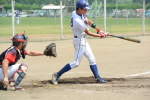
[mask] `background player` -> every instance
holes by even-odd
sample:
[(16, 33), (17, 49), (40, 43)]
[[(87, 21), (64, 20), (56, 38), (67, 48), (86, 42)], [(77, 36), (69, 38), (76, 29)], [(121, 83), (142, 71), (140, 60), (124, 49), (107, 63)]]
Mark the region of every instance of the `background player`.
[[(52, 83), (54, 84), (58, 84), (58, 79), (59, 79), (61, 75), (70, 70), (73, 68), (78, 67), (82, 58), (83, 55), (88, 59), (90, 67), (95, 77), (96, 81), (97, 82), (104, 83), (108, 82), (101, 78), (98, 72), (98, 69), (96, 63), (95, 58), (89, 45), (86, 38), (88, 34), (89, 35), (95, 37), (100, 37), (102, 38), (108, 35), (106, 34), (97, 27), (92, 21), (87, 18), (85, 14), (86, 14), (87, 10), (90, 9), (90, 8), (87, 1), (83, 0), (78, 0), (76, 4), (76, 11), (73, 11), (71, 21), (71, 27), (72, 31), (74, 34), (73, 44), (75, 49), (74, 57), (74, 61), (65, 65), (60, 71), (53, 74), (52, 77)], [(89, 31), (89, 28), (90, 26), (95, 29), (96, 29), (99, 34), (96, 34)]]
[(25, 55), (33, 56), (37, 56), (44, 55), (44, 53), (42, 52), (33, 51), (25, 50), (26, 44), (27, 46), (28, 38), (24, 33), (19, 33), (21, 34), (16, 34), (12, 39), (12, 43), (13, 43), (11, 47), (10, 47), (6, 50), (0, 55), (0, 78), (1, 88), (5, 87), (6, 88), (9, 84), (11, 88), (11, 89), (15, 90), (22, 89), (22, 88), (18, 86), (19, 84), (25, 76), (26, 74), (26, 72), (28, 68), (25, 63), (20, 64), (16, 64), (18, 60), (22, 57), (24, 59), (25, 59)]
[(20, 13), (21, 12), (17, 11), (13, 13), (15, 13), (16, 21), (16, 23), (19, 24), (20, 22)]

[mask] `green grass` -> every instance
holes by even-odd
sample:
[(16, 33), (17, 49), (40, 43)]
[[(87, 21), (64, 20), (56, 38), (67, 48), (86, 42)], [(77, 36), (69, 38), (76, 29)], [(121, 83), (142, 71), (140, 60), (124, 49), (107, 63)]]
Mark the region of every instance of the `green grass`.
[[(27, 35), (42, 34), (60, 34), (60, 19), (61, 18), (57, 17), (55, 22), (55, 18), (45, 17), (28, 17), (26, 18), (21, 18), (21, 24), (17, 25), (15, 23), (15, 34), (20, 33), (26, 31)], [(112, 33), (119, 34), (126, 34), (131, 35), (129, 34), (136, 35), (142, 35), (142, 19), (138, 18), (133, 19), (133, 18), (130, 19), (129, 17), (128, 22), (128, 26), (127, 23), (127, 19), (125, 18), (118, 18), (118, 23), (117, 25), (116, 22), (117, 20), (114, 18), (107, 18), (107, 31)], [(10, 17), (0, 17), (0, 37), (5, 36), (12, 36), (12, 18)], [(63, 18), (63, 33), (66, 34), (72, 34), (72, 32), (70, 28), (70, 18), (65, 18), (67, 17)], [(100, 28), (104, 30), (103, 23), (104, 23), (103, 18), (97, 18), (95, 21), (95, 18), (92, 18), (93, 22), (97, 23), (97, 24)], [(146, 18), (145, 21), (145, 29), (147, 34), (150, 34), (150, 18)], [(93, 32), (95, 32), (95, 30), (91, 28), (90, 30)]]

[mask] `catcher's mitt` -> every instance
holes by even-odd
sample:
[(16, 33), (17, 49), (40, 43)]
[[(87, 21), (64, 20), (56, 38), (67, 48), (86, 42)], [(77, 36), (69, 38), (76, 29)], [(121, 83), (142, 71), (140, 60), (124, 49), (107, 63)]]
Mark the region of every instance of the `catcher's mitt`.
[(56, 44), (54, 43), (52, 43), (48, 45), (44, 51), (44, 55), (51, 57), (51, 56), (56, 57), (57, 56), (56, 49)]

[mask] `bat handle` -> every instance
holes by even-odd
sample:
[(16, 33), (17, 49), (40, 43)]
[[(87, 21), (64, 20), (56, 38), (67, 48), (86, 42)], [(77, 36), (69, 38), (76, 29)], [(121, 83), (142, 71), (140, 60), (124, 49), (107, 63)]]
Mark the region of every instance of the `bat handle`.
[(107, 36), (115, 36), (113, 35), (112, 35), (108, 33)]

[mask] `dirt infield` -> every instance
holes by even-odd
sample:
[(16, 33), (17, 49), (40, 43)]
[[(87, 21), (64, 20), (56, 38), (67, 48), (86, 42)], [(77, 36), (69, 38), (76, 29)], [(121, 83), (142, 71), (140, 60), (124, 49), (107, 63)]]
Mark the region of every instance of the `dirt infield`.
[[(24, 87), (25, 90), (21, 91), (4, 91), (0, 90), (0, 100), (59, 100), (101, 100), (99, 99), (106, 100), (150, 100), (150, 36), (143, 36), (139, 37), (132, 37), (137, 39), (141, 39), (141, 43), (136, 43), (123, 40), (115, 38), (91, 39), (87, 39), (90, 45), (95, 56), (101, 77), (105, 78), (109, 82), (105, 84), (94, 83), (95, 81), (91, 71), (89, 67), (87, 59), (83, 56), (80, 66), (66, 73), (61, 77), (58, 85), (51, 85), (51, 77), (52, 73), (59, 71), (64, 65), (68, 63), (73, 61), (73, 57), (74, 49), (72, 45), (72, 39), (66, 40), (57, 41), (41, 42), (29, 42), (27, 49), (32, 50), (43, 51), (46, 46), (50, 43), (55, 42), (57, 46), (57, 51), (58, 57), (54, 58), (44, 57), (46, 56), (34, 57), (26, 56), (25, 60), (21, 59), (18, 63), (23, 62), (27, 64), (29, 68), (27, 74), (27, 75), (21, 83), (20, 86)], [(12, 44), (8, 43), (0, 43), (0, 52), (4, 51), (7, 48)]]

